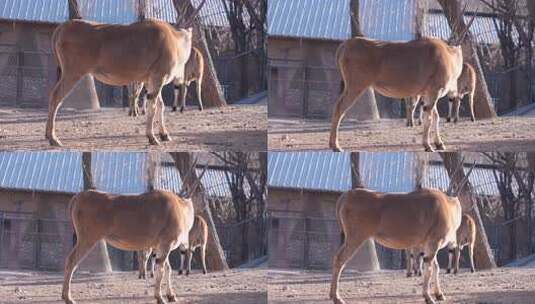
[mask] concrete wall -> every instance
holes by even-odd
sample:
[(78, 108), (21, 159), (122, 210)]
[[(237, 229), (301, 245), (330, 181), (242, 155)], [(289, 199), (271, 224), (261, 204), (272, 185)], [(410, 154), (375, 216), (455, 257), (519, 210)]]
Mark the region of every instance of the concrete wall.
[(67, 212), (66, 207), (72, 195), (56, 193), (48, 193), (13, 191), (0, 190), (0, 267), (16, 269), (29, 269), (62, 270), (65, 258), (72, 248), (73, 244), (73, 229), (66, 216)]
[(335, 217), (335, 207), (339, 193), (303, 191), (284, 189), (270, 188), (268, 206), (271, 217), (271, 226), (268, 245), (270, 266), (278, 268), (293, 268), (326, 269), (330, 268), (332, 257), (341, 243), (341, 235)]

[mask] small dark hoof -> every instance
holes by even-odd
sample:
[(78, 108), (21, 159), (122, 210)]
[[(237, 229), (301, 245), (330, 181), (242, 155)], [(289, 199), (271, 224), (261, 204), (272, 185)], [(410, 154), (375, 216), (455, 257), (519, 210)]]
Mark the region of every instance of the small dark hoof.
[(185, 107), (181, 107), (180, 109), (180, 113), (183, 113), (185, 109)]
[(176, 295), (172, 294), (173, 295), (166, 295), (167, 298), (169, 302), (176, 302), (177, 300)]
[(189, 276), (190, 272), (188, 269), (185, 274), (187, 276)]
[(420, 127), (422, 125), (422, 121), (419, 121), (418, 124)]
[(471, 269), (471, 273), (475, 273), (475, 269)]
[(207, 274), (207, 271), (205, 270), (204, 269), (202, 273), (205, 275)]
[(471, 118), (471, 121), (474, 122), (477, 120), (475, 118)]
[(162, 141), (166, 142), (170, 142), (172, 140), (170, 136), (168, 135), (170, 134), (160, 134), (160, 137)]
[(177, 107), (173, 106), (172, 108), (172, 112), (176, 112), (177, 111)]
[(412, 277), (413, 275), (411, 271), (410, 273), (406, 273), (406, 277)]
[(160, 143), (157, 139), (153, 137), (149, 137), (148, 140), (149, 138), (149, 144), (152, 145), (159, 146), (160, 144)]
[(458, 119), (456, 118), (454, 121), (455, 124), (458, 123)]
[(199, 111), (203, 111), (203, 107), (199, 107)]
[(180, 269), (178, 272), (178, 275), (182, 275), (183, 273), (182, 269), (181, 271)]
[(166, 304), (166, 302), (162, 299), (164, 298), (158, 297), (156, 299), (156, 303), (159, 304)]
[(154, 274), (152, 272), (150, 276), (152, 278), (154, 278)]
[(442, 294), (436, 294), (435, 296), (438, 301), (443, 301), (445, 300), (445, 296)]
[(448, 117), (446, 121), (448, 122), (446, 123), (450, 123), (451, 122), (451, 118)]
[(444, 144), (443, 143), (440, 143), (436, 144), (436, 146), (437, 150), (442, 151), (446, 150), (446, 148)]
[(447, 269), (446, 272), (448, 274), (452, 273), (451, 272), (451, 269)]

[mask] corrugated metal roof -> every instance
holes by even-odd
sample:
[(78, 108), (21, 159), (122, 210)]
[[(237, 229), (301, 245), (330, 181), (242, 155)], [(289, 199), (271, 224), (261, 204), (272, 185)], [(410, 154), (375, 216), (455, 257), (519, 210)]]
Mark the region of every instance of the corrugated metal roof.
[[(61, 23), (68, 20), (68, 5), (66, 0), (0, 0), (0, 19), (36, 22), (57, 23)], [(138, 0), (79, 0), (80, 10), (81, 14), (84, 19), (91, 20), (103, 23), (122, 24), (128, 24), (136, 21), (138, 16)], [(223, 5), (220, 0), (207, 0), (201, 10), (199, 14), (202, 24), (206, 26), (213, 26), (228, 27), (229, 25)], [(148, 0), (147, 17), (163, 20), (167, 22), (172, 23), (176, 21), (176, 12), (171, 0)], [(193, 5), (197, 6), (203, 0), (193, 0)], [(247, 24), (249, 18), (247, 12), (244, 12), (244, 18)]]
[(416, 0), (360, 0), (360, 19), (362, 30), (365, 36), (370, 38), (390, 41), (405, 40), (411, 40), (415, 38), (415, 27), (416, 25), (414, 21), (416, 17), (417, 7)]
[[(268, 181), (270, 187), (290, 188), (329, 191), (346, 191), (351, 189), (351, 171), (349, 153), (309, 152), (270, 152), (268, 159)], [(377, 191), (386, 192), (409, 192), (414, 190), (416, 185), (415, 178), (415, 165), (417, 161), (416, 154), (409, 152), (377, 152), (371, 153), (361, 152), (359, 161), (361, 177), (367, 188)], [(476, 192), (481, 195), (499, 195), (493, 172), (489, 169), (475, 168), (469, 179)], [(440, 165), (429, 165), (423, 177), (423, 186), (445, 190), (449, 187), (449, 177), (444, 167)], [(466, 173), (469, 169), (464, 168)]]
[[(30, 151), (26, 152), (0, 152), (0, 188), (36, 191), (75, 193), (82, 191), (83, 187), (83, 177), (81, 165), (83, 155), (79, 152), (59, 152)], [(148, 188), (147, 175), (147, 165), (148, 161), (147, 154), (142, 152), (92, 152), (92, 172), (94, 184), (97, 189), (111, 193), (128, 194), (144, 193)], [(208, 169), (201, 181), (208, 195), (214, 197), (230, 197), (231, 193), (223, 170)], [(156, 176), (158, 177), (154, 183), (155, 188), (179, 193), (183, 185), (179, 174), (174, 166), (160, 164), (157, 168)], [(161, 154), (164, 162), (169, 160), (168, 154)], [(202, 169), (197, 169), (199, 175)]]
[(42, 22), (59, 23), (66, 21), (68, 18), (68, 5), (67, 1), (51, 0), (0, 0), (0, 19), (18, 20)]
[[(470, 30), (475, 40), (480, 44), (497, 44), (500, 42), (498, 36), (494, 22), (493, 17), (477, 16), (474, 20)], [(437, 13), (429, 13), (426, 17), (426, 25), (424, 28), (424, 35), (448, 40), (451, 35), (451, 30), (444, 15)], [(465, 16), (464, 19), (468, 23), (472, 17), (470, 16)]]
[(268, 182), (271, 187), (299, 188), (317, 190), (340, 191), (345, 191), (351, 188), (351, 171), (349, 153), (313, 152), (270, 152), (268, 155)]
[(335, 40), (343, 40), (347, 39), (351, 36), (349, 8), (349, 0), (269, 0), (267, 16), (268, 24), (268, 35), (275, 36)]

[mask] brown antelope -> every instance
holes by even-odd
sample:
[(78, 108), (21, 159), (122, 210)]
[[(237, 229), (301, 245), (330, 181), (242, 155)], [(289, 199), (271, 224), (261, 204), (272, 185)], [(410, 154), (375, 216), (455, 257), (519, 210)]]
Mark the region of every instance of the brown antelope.
[(338, 131), (340, 124), (348, 109), (353, 105), (366, 89), (371, 88), (385, 96), (398, 99), (410, 96), (424, 96), (424, 121), (423, 144), (426, 151), (433, 151), (429, 139), (432, 124), (435, 132), (434, 142), (438, 150), (445, 150), (445, 145), (440, 137), (439, 128), (439, 117), (436, 105), (439, 99), (447, 95), (454, 96), (457, 91), (457, 80), (461, 74), (463, 62), (462, 50), (460, 45), (474, 20), (475, 15), (457, 39), (449, 39), (449, 44), (443, 40), (432, 38), (424, 38), (407, 42), (394, 42), (382, 41), (358, 37), (343, 42), (338, 48), (336, 54), (336, 62), (341, 74), (344, 84), (344, 89), (337, 101), (333, 113), (329, 143), (329, 147), (335, 151), (342, 151), (338, 139)]
[(185, 274), (188, 275), (191, 271), (191, 266), (192, 256), (196, 249), (200, 247), (200, 254), (203, 271), (203, 275), (207, 273), (206, 264), (206, 249), (208, 238), (208, 226), (205, 220), (200, 216), (195, 216), (194, 224), (189, 234), (189, 247), (185, 251), (181, 251), (181, 258), (180, 269), (178, 273), (180, 276), (183, 272), (184, 266), (184, 255), (186, 255), (187, 270)]
[(469, 247), (468, 248), (469, 256), (471, 268), (471, 272), (475, 272), (475, 268), (474, 263), (473, 254), (476, 237), (476, 227), (475, 222), (473, 218), (467, 214), (463, 214), (461, 224), (457, 232), (457, 245), (454, 250), (449, 250), (449, 260), (448, 264), (447, 273), (450, 273), (452, 265), (453, 255), (455, 255), (454, 266), (454, 274), (458, 274), (459, 266), (460, 253), (465, 246)]
[[(474, 67), (468, 63), (464, 63), (461, 75), (458, 79), (457, 84), (458, 91), (456, 95), (449, 99), (448, 108), (449, 109), (448, 114), (447, 122), (451, 122), (453, 109), (455, 112), (454, 123), (457, 123), (459, 119), (459, 114), (460, 104), (464, 97), (468, 94), (471, 119), (474, 123), (475, 119), (474, 108), (474, 98), (476, 86), (476, 75)], [(407, 126), (411, 127), (415, 125), (413, 119), (417, 108), (420, 108), (419, 115), (419, 125), (422, 125), (422, 120), (423, 112), (421, 108), (423, 104), (420, 100), (420, 95), (406, 100), (405, 99), (407, 118)]]
[(160, 125), (159, 135), (162, 141), (170, 141), (171, 139), (165, 126), (163, 101), (161, 97), (161, 88), (175, 79), (179, 83), (183, 83), (185, 65), (190, 56), (192, 41), (192, 28), (177, 30), (167, 23), (149, 19), (128, 25), (114, 25), (78, 20), (70, 20), (58, 26), (52, 37), (52, 48), (61, 70), (61, 76), (51, 93), (49, 102), (48, 117), (46, 127), (46, 137), (52, 146), (62, 146), (55, 133), (55, 119), (59, 108), (64, 98), (82, 77), (89, 74), (105, 84), (120, 86), (127, 85), (133, 82), (141, 82), (146, 84), (148, 92), (147, 97), (149, 101), (146, 134), (151, 145), (158, 145), (159, 142), (154, 135), (154, 126), (155, 116), (159, 117)]
[[(336, 207), (336, 217), (344, 235), (344, 242), (333, 258), (333, 268), (330, 297), (335, 304), (342, 304), (346, 302), (340, 296), (338, 286), (341, 274), (346, 264), (366, 239), (373, 238), (383, 246), (395, 249), (405, 249), (419, 247), (423, 249), (424, 274), (423, 295), (426, 303), (435, 303), (429, 293), (431, 278), (433, 276), (435, 298), (440, 301), (445, 299), (438, 280), (439, 266), (436, 257), (439, 250), (444, 247), (453, 248), (457, 245), (457, 236), (456, 232), (461, 223), (462, 212), (460, 202), (458, 198), (433, 189), (422, 188), (413, 192), (407, 193), (385, 193), (375, 192), (363, 189), (354, 189), (344, 193), (339, 197)], [(458, 189), (462, 189), (473, 168), (472, 167), (463, 181), (459, 184)], [(452, 193), (449, 188), (447, 193)]]
[[(172, 110), (174, 113), (177, 109), (179, 92), (181, 89), (181, 99), (182, 97), (180, 112), (184, 111), (186, 100), (187, 88), (192, 82), (196, 82), (196, 87), (199, 104), (199, 110), (202, 111), (203, 107), (201, 93), (202, 82), (204, 71), (204, 60), (201, 52), (197, 48), (192, 47), (191, 55), (185, 66), (185, 80), (182, 84), (178, 81), (174, 81), (174, 101)], [(143, 83), (133, 83), (130, 88), (129, 105), (130, 107), (129, 112), (129, 116), (137, 117), (140, 113), (139, 106), (139, 101), (143, 86)], [(146, 106), (145, 95), (143, 95), (141, 99), (141, 114), (144, 115), (146, 111)]]
[[(156, 257), (156, 282), (154, 295), (158, 304), (165, 303), (162, 297), (161, 290), (162, 279), (166, 274), (167, 286), (166, 298), (172, 302), (176, 301), (176, 296), (171, 284), (171, 269), (168, 258), (170, 252), (177, 248), (189, 248), (189, 233), (194, 221), (194, 210), (190, 195), (185, 195), (183, 191), (179, 196), (171, 192), (158, 190), (139, 195), (114, 195), (94, 190), (88, 190), (75, 195), (71, 200), (69, 208), (71, 218), (77, 238), (76, 244), (66, 259), (62, 295), (66, 304), (71, 304), (75, 303), (71, 297), (70, 288), (72, 276), (78, 265), (98, 241), (103, 240), (115, 247), (124, 250), (137, 251), (155, 247)], [(190, 194), (198, 187), (196, 183), (189, 192)]]

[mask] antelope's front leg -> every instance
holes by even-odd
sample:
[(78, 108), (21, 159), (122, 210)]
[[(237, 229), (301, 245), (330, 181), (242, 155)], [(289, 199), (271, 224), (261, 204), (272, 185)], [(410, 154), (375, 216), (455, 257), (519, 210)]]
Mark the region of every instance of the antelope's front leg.
[(424, 113), (423, 122), (423, 128), (424, 126), (422, 142), (425, 150), (427, 152), (434, 152), (434, 149), (431, 147), (429, 138), (430, 136), (430, 130), (433, 116), (432, 113), (432, 109), (430, 105), (426, 104), (424, 104), (423, 109)]
[(146, 135), (148, 138), (150, 146), (151, 145), (160, 145), (159, 141), (155, 138), (154, 133), (154, 123), (157, 106), (157, 98), (158, 94), (156, 93), (148, 93), (147, 96), (148, 109), (147, 110), (147, 122)]
[(440, 121), (440, 117), (437, 109), (436, 106), (433, 109), (433, 114), (432, 112), (433, 117), (433, 121), (435, 132), (435, 143), (437, 150), (445, 150), (446, 148), (441, 138), (440, 133), (439, 127)]
[(159, 115), (160, 125), (160, 129), (159, 133), (161, 140), (165, 142), (170, 141), (172, 140), (168, 133), (167, 128), (166, 130), (164, 115), (165, 105), (163, 101), (163, 99), (160, 94), (157, 99), (157, 104), (158, 102), (156, 109), (158, 117)]
[(175, 302), (177, 301), (176, 294), (173, 289), (171, 279), (172, 269), (168, 260), (166, 260), (165, 265), (166, 276), (167, 282), (167, 292), (166, 296), (169, 302)]
[(424, 272), (423, 276), (424, 280), (423, 285), (423, 296), (425, 300), (426, 304), (434, 304), (436, 303), (431, 297), (429, 292), (430, 288), (432, 273), (433, 275), (433, 271), (434, 265), (433, 267), (431, 259), (430, 257), (426, 255), (423, 259), (424, 265)]
[(439, 274), (440, 270), (438, 262), (436, 258), (433, 261), (433, 270), (434, 286), (435, 290), (434, 291), (435, 298), (439, 301), (444, 301), (445, 297), (441, 290), (439, 279)]

